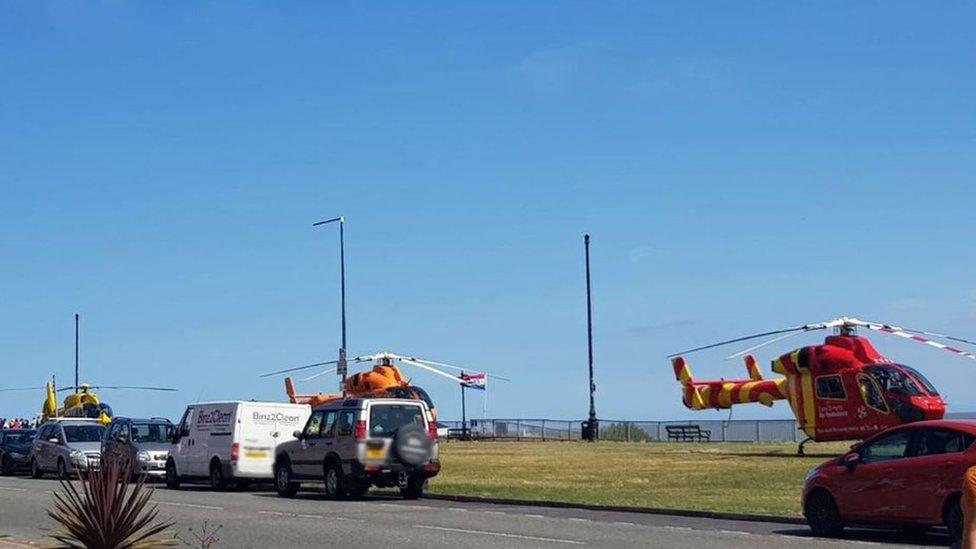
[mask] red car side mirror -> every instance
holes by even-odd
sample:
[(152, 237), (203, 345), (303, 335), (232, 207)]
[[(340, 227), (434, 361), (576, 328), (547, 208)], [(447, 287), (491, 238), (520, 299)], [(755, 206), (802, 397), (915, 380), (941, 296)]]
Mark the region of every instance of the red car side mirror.
[(853, 471), (857, 465), (861, 462), (861, 457), (858, 453), (854, 452), (846, 455), (843, 460), (844, 465), (848, 471)]

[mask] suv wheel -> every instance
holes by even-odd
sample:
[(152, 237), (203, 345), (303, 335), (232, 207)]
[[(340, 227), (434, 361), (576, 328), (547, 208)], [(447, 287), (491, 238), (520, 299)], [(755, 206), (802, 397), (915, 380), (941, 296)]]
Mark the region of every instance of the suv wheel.
[(36, 458), (31, 458), (31, 477), (35, 479), (39, 479), (43, 477), (43, 471), (37, 462)]
[(965, 527), (961, 505), (961, 499), (956, 497), (948, 504), (944, 514), (944, 522), (953, 543), (962, 540)]
[(410, 475), (406, 486), (400, 489), (401, 496), (404, 498), (413, 500), (418, 499), (422, 496), (426, 483), (426, 476), (421, 474)]
[(12, 466), (10, 465), (8, 456), (5, 454), (0, 455), (0, 475), (5, 476), (9, 476), (12, 472)]
[(227, 481), (224, 477), (220, 461), (214, 458), (210, 465), (210, 485), (212, 490), (219, 491), (224, 491), (227, 487)]
[(289, 498), (294, 497), (299, 490), (300, 484), (293, 481), (293, 477), (290, 465), (287, 463), (276, 464), (275, 471), (275, 489), (279, 496)]
[(165, 469), (165, 484), (168, 489), (178, 489), (180, 486), (180, 479), (177, 473), (175, 462), (173, 459), (169, 459), (166, 464)]
[(834, 537), (840, 534), (844, 527), (836, 503), (830, 494), (824, 490), (817, 490), (808, 497), (804, 513), (811, 529), (815, 535), (823, 537)]
[(331, 499), (339, 499), (344, 495), (342, 474), (340, 465), (334, 461), (326, 462), (324, 469), (324, 491), (326, 496)]

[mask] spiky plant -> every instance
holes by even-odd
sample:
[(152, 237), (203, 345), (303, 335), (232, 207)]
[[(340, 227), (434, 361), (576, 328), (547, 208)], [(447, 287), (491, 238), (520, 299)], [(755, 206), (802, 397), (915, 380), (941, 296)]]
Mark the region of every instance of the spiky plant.
[(174, 545), (175, 539), (151, 539), (175, 524), (167, 521), (157, 522), (157, 505), (149, 505), (153, 490), (145, 486), (143, 477), (131, 484), (132, 468), (128, 461), (104, 460), (97, 470), (79, 474), (80, 492), (73, 482), (67, 479), (61, 479), (62, 491), (55, 493), (55, 508), (47, 511), (49, 515), (66, 529), (50, 535), (67, 547), (94, 549), (139, 549)]

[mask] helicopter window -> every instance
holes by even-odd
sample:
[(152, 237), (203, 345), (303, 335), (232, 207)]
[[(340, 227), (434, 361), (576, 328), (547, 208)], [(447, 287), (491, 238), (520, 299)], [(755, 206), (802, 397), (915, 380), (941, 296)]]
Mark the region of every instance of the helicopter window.
[(894, 395), (915, 396), (921, 396), (924, 394), (914, 380), (898, 368), (888, 365), (874, 365), (864, 368), (868, 375), (875, 379), (883, 391)]
[(857, 379), (860, 392), (864, 401), (868, 406), (881, 412), (887, 414), (889, 410), (878, 384), (873, 378), (865, 375), (859, 375)]
[(911, 430), (903, 430), (880, 438), (864, 445), (859, 451), (861, 458), (864, 463), (870, 463), (902, 458), (905, 457), (911, 437)]
[(97, 442), (101, 441), (105, 427), (100, 425), (65, 425), (63, 428), (67, 442)]
[(433, 409), (434, 405), (429, 395), (425, 390), (418, 386), (412, 386), (418, 396), (427, 404), (429, 408)]
[(846, 399), (846, 393), (843, 384), (839, 375), (832, 375), (817, 378), (817, 396), (821, 398), (842, 400)]
[(906, 365), (900, 365), (898, 366), (908, 372), (913, 378), (923, 386), (930, 395), (935, 396), (940, 395), (933, 385), (918, 371)]

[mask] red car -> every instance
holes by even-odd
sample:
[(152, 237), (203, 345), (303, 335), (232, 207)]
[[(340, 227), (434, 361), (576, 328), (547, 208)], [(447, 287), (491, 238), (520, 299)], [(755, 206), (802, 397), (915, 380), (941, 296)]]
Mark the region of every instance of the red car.
[(899, 526), (909, 531), (920, 533), (932, 526), (945, 525), (954, 541), (962, 538), (961, 490), (965, 471), (976, 464), (976, 422), (943, 420), (912, 423), (886, 430), (852, 447), (851, 451), (812, 470), (807, 477), (803, 494), (804, 515), (814, 533), (823, 536), (836, 536), (848, 524)]

